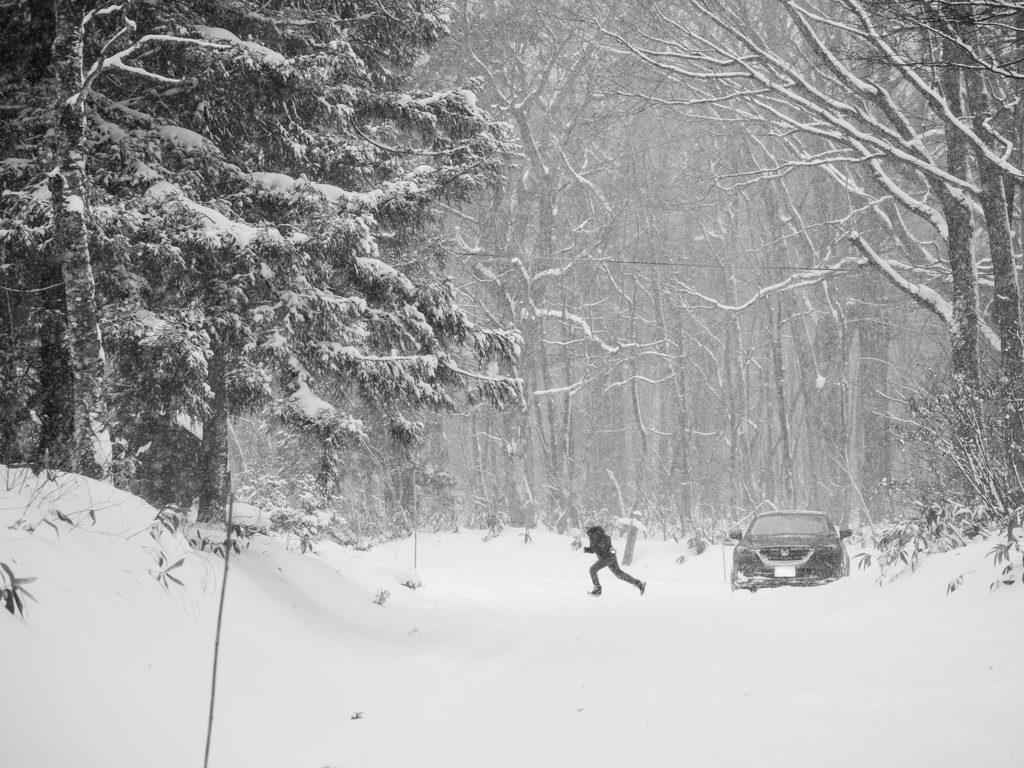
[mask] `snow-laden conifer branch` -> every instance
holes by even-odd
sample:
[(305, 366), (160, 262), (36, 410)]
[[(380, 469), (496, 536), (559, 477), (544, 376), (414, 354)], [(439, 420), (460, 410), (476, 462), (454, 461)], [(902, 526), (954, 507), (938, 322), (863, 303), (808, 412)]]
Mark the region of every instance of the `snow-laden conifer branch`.
[(126, 6), (124, 3), (91, 10), (84, 15), (82, 23), (83, 27), (89, 24), (93, 18), (109, 15), (123, 10)]
[[(187, 38), (170, 35), (152, 34), (145, 35), (129, 47), (109, 57), (101, 56), (92, 66), (85, 76), (82, 88), (67, 100), (69, 104), (75, 103), (92, 88), (93, 84), (102, 73), (110, 69), (116, 69), (131, 74), (165, 83), (174, 84), (180, 83), (181, 79), (164, 76), (139, 67), (135, 67), (125, 63), (125, 59), (135, 55), (146, 45), (159, 42), (178, 43), (218, 49), (222, 49), (228, 46), (194, 38)], [(124, 28), (115, 35), (114, 39), (135, 26)]]
[(366, 135), (354, 122), (350, 122), (349, 126), (352, 131), (369, 144), (375, 147), (391, 154), (418, 156), (444, 156), (466, 151), (471, 148), (469, 144), (464, 144), (441, 150), (431, 150), (420, 148), (412, 148), (398, 147), (382, 143)]

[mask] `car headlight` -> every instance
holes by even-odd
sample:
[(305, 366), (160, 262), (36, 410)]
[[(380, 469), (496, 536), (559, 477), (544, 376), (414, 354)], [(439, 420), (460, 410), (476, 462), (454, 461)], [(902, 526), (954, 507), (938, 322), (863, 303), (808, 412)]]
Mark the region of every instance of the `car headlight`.
[(750, 555), (754, 554), (755, 550), (751, 548), (741, 545), (737, 545), (734, 550), (734, 555)]

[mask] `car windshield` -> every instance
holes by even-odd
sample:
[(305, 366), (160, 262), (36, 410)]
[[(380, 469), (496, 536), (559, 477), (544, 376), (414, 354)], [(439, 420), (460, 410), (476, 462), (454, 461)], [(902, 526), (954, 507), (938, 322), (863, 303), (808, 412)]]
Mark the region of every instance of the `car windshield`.
[(774, 514), (760, 517), (754, 520), (748, 533), (760, 535), (771, 534), (816, 534), (828, 532), (828, 524), (825, 516), (801, 514)]

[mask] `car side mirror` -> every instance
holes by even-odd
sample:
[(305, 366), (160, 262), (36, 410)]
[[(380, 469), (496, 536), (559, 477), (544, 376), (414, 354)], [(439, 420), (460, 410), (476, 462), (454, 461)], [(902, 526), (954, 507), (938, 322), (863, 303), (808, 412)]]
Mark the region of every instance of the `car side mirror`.
[(734, 527), (729, 531), (728, 536), (731, 540), (737, 541), (742, 540), (743, 534), (740, 528)]
[(842, 528), (839, 532), (840, 539), (845, 539), (850, 537), (853, 535), (853, 531), (848, 528)]

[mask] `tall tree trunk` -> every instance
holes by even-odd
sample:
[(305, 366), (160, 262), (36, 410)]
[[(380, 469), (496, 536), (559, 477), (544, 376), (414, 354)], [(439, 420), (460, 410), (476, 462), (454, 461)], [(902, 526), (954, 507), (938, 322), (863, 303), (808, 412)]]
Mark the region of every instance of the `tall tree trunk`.
[(780, 456), (781, 472), (780, 494), (779, 503), (780, 507), (795, 506), (794, 477), (793, 457), (790, 439), (789, 414), (788, 403), (786, 397), (782, 331), (782, 302), (778, 301), (775, 313), (770, 312), (772, 322), (770, 339), (775, 389), (776, 408), (778, 413), (779, 429), (778, 451)]
[[(41, 309), (38, 320), (39, 392), (34, 407), (38, 412), (41, 424), (35, 461), (42, 465), (57, 467), (70, 467), (74, 441), (74, 375), (67, 346), (66, 301), (62, 286), (41, 292)], [(39, 288), (60, 282), (62, 272), (59, 263), (40, 270)]]
[[(979, 147), (975, 149), (975, 158), (980, 178), (981, 194), (980, 199), (986, 222), (994, 285), (991, 314), (1000, 339), (1003, 382), (1001, 389), (1002, 409), (1005, 425), (1005, 449), (1008, 462), (1018, 478), (1024, 478), (1024, 423), (1020, 409), (1024, 403), (1024, 339), (1022, 335), (1021, 298), (1013, 252), (1008, 200), (1002, 170), (985, 156)], [(985, 82), (975, 68), (965, 68), (968, 109), (973, 115), (973, 128), (991, 148), (998, 151), (997, 140), (990, 127), (991, 107)]]
[(471, 413), (469, 421), (469, 437), (471, 464), (470, 471), (474, 484), (478, 486), (478, 503), (485, 517), (489, 516), (492, 512), (488, 491), (487, 475), (484, 458), (484, 452), (480, 442), (480, 426), (477, 412), (475, 408)]
[[(952, 317), (950, 332), (952, 368), (957, 409), (960, 413), (954, 426), (965, 445), (974, 441), (967, 431), (977, 420), (974, 416), (980, 373), (978, 342), (979, 319), (977, 274), (973, 251), (973, 231), (970, 207), (966, 200), (943, 187), (938, 187), (937, 191), (941, 201), (948, 228), (947, 248), (952, 277)], [(970, 149), (966, 139), (958, 130), (946, 123), (947, 167), (952, 175), (964, 179), (968, 178)], [(940, 70), (940, 80), (944, 94), (953, 112), (958, 116), (963, 114), (963, 92), (960, 68), (947, 66)], [(944, 42), (944, 55), (947, 61), (955, 62), (958, 56), (955, 43)]]
[[(564, 531), (568, 522), (577, 527), (580, 523), (576, 492), (576, 462), (574, 454), (573, 390), (567, 388), (563, 400), (562, 442), (562, 458), (561, 477), (563, 502), (565, 506), (563, 514), (559, 516), (557, 528), (560, 533)], [(565, 386), (569, 387), (573, 384), (574, 364), (570, 334), (563, 323), (562, 330), (564, 377)], [(567, 302), (563, 302), (564, 310)]]
[[(673, 489), (678, 493), (676, 504), (681, 533), (686, 534), (692, 530), (692, 475), (689, 457), (689, 418), (686, 399), (685, 369), (680, 358), (676, 370), (672, 377), (670, 401), (672, 427), (670, 440), (671, 456), (667, 477), (670, 493)], [(666, 321), (662, 297), (662, 287), (660, 276), (655, 291), (655, 305), (659, 326), (666, 339), (663, 345), (663, 351), (667, 358), (671, 355), (671, 345), (668, 341), (669, 327)], [(677, 351), (682, 349), (683, 338), (682, 309), (673, 314), (674, 322), (672, 332)]]
[(83, 53), (83, 19), (88, 3), (78, 0), (56, 0), (54, 7), (56, 27), (53, 49), (53, 63), (56, 82), (54, 132), (55, 164), (49, 183), (53, 216), (53, 252), (62, 269), (66, 299), (70, 364), (74, 377), (73, 442), (66, 468), (93, 477), (106, 475), (110, 459), (109, 435), (104, 425), (103, 380), (103, 357), (96, 302), (96, 293), (86, 230), (86, 179)]
[[(747, 369), (743, 333), (737, 313), (730, 313), (727, 323), (725, 356), (725, 371), (728, 388), (730, 439), (730, 460), (733, 493), (732, 504), (738, 509), (748, 508), (751, 498), (751, 450), (748, 425), (748, 410)], [(728, 282), (730, 304), (738, 304), (737, 279), (734, 269), (729, 271)]]
[(877, 516), (878, 507), (888, 502), (887, 483), (893, 479), (893, 441), (889, 420), (889, 350), (891, 333), (885, 312), (873, 312), (860, 317), (856, 323), (859, 351), (857, 400), (862, 440), (862, 458), (858, 479), (865, 503), (873, 516)]
[(225, 512), (229, 492), (228, 453), (228, 409), (226, 360), (220, 350), (216, 350), (209, 364), (209, 385), (213, 394), (210, 415), (204, 420), (200, 458), (198, 519), (205, 522), (220, 520)]
[(839, 302), (833, 299), (829, 283), (822, 284), (839, 333), (839, 364), (837, 371), (839, 390), (835, 411), (838, 423), (834, 443), (835, 460), (839, 465), (835, 467), (836, 497), (831, 504), (835, 518), (843, 527), (848, 523), (850, 514), (850, 493), (853, 480), (850, 459), (850, 432), (848, 415), (849, 403), (849, 383), (848, 379), (849, 357), (849, 334), (845, 310)]

